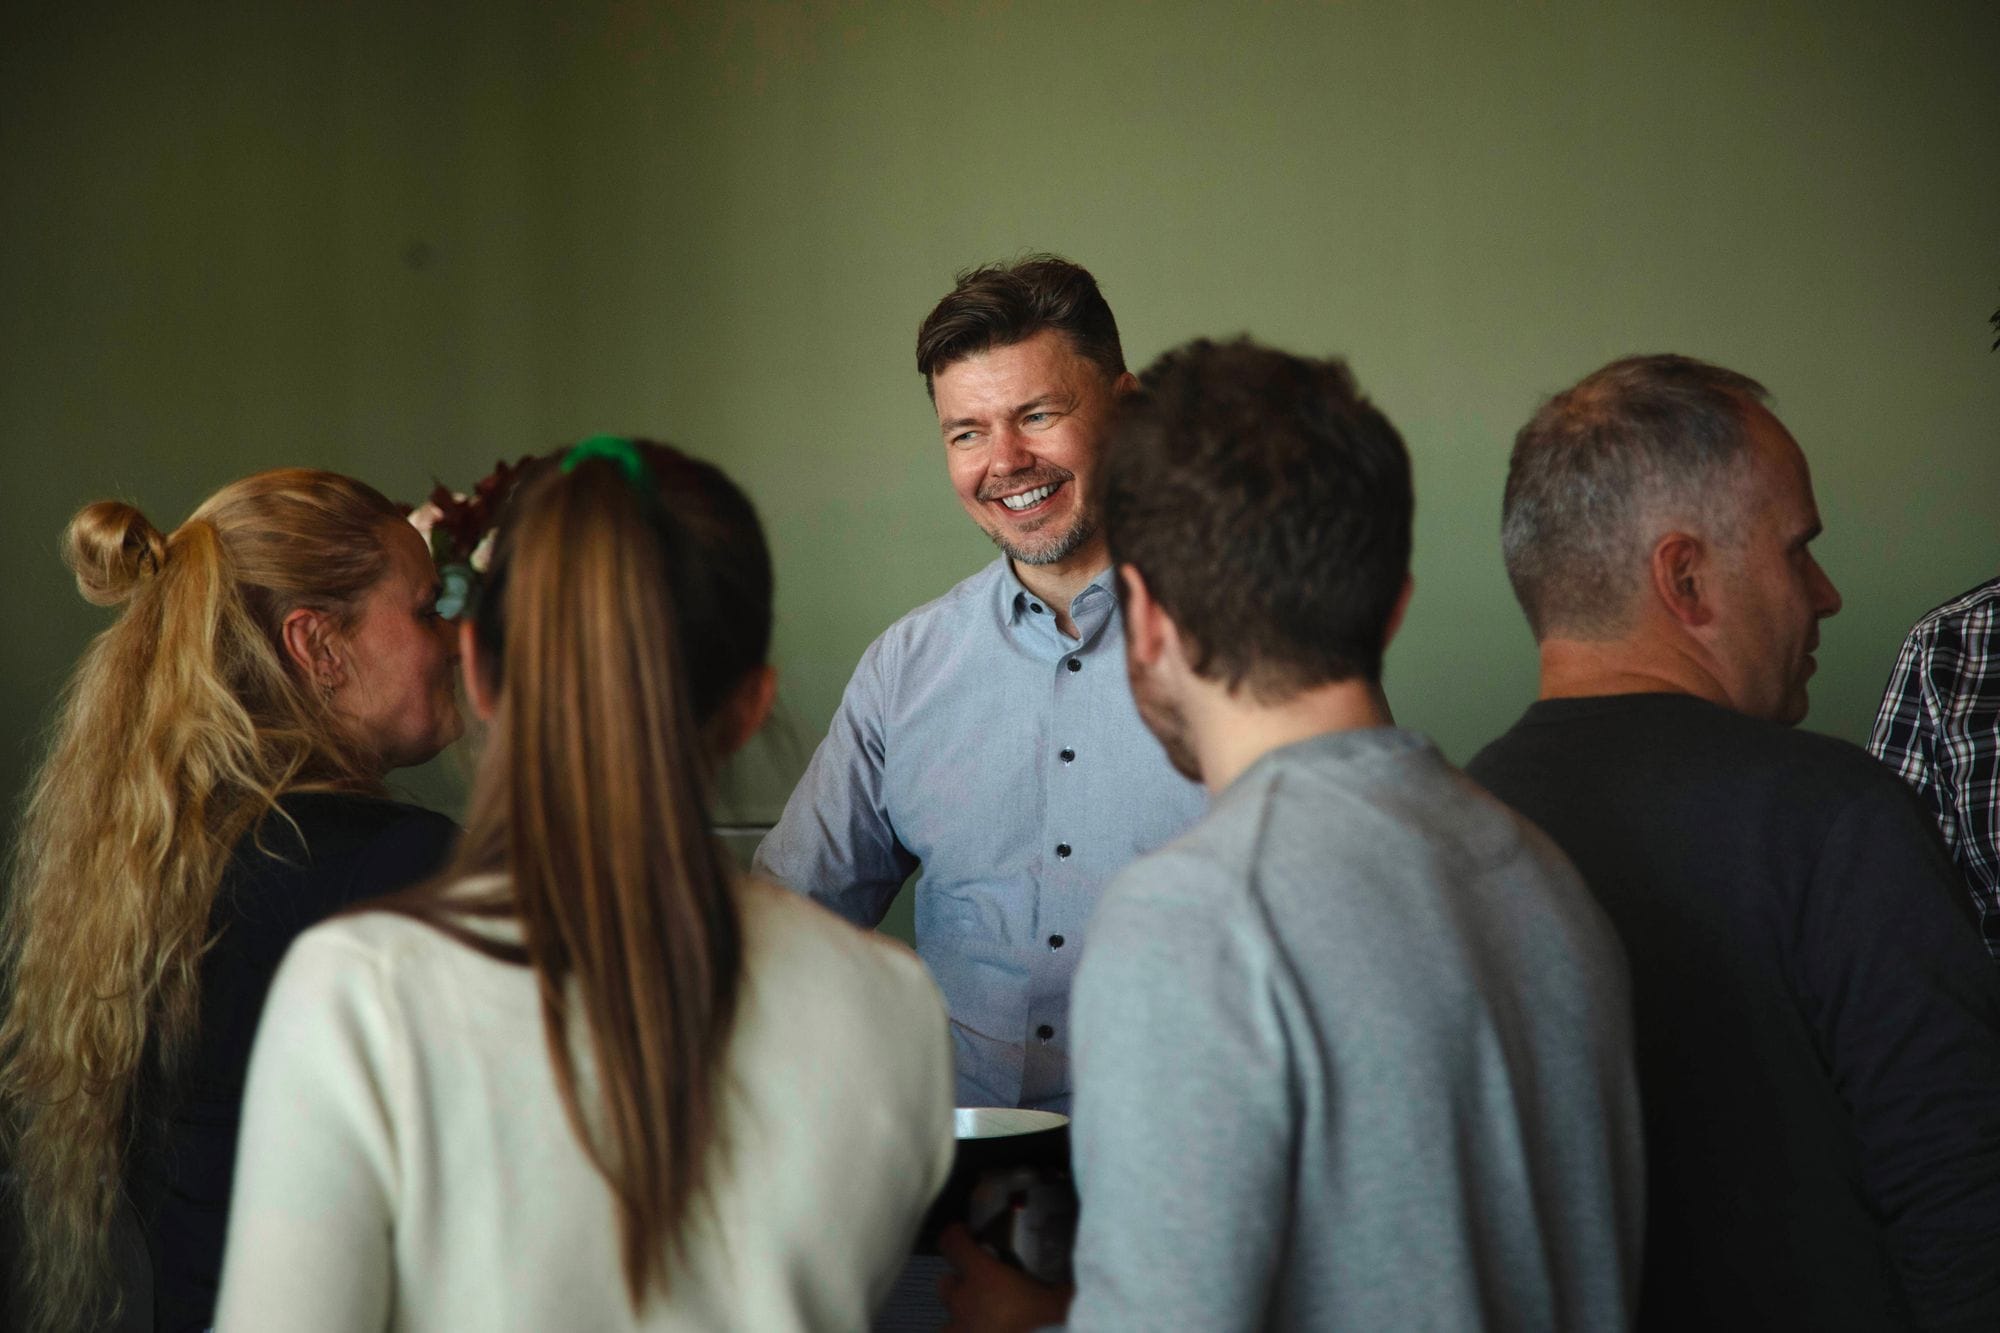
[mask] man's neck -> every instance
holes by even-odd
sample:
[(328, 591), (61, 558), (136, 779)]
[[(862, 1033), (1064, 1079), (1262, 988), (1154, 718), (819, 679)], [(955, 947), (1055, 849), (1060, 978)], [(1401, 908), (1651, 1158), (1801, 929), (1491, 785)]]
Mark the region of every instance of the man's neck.
[(1550, 636), (1540, 643), (1540, 699), (1580, 698), (1643, 693), (1676, 693), (1698, 697), (1728, 707), (1731, 703), (1719, 680), (1689, 653), (1652, 647), (1638, 640), (1587, 641)]
[(1211, 793), (1220, 793), (1253, 764), (1271, 751), (1328, 733), (1394, 726), (1387, 700), (1378, 683), (1356, 679), (1311, 688), (1276, 704), (1258, 703), (1245, 691), (1232, 696), (1219, 686), (1204, 689), (1202, 698), (1188, 703), (1190, 731), (1203, 782)]
[(1080, 637), (1070, 615), (1070, 604), (1109, 564), (1108, 546), (1100, 539), (1093, 539), (1061, 561), (1042, 565), (1032, 565), (1010, 558), (1010, 565), (1021, 584), (1042, 601), (1055, 616), (1058, 627), (1069, 638)]

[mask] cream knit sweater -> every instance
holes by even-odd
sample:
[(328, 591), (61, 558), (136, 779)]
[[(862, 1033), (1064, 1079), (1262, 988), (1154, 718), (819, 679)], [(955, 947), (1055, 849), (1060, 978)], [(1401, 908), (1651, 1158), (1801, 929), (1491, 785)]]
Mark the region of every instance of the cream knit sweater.
[(769, 884), (745, 880), (740, 893), (746, 937), (745, 982), (723, 1082), (725, 1143), (668, 1284), (635, 1315), (626, 1299), (610, 1192), (583, 1153), (558, 1100), (531, 971), (491, 960), (410, 919), (376, 912), (313, 928), (291, 950), (269, 997), (251, 1067), (218, 1316), (222, 1333), (340, 1330), (861, 1329), (905, 1258), (920, 1216), (950, 1169), (952, 1062), (945, 1015), (938, 993), (915, 956)]

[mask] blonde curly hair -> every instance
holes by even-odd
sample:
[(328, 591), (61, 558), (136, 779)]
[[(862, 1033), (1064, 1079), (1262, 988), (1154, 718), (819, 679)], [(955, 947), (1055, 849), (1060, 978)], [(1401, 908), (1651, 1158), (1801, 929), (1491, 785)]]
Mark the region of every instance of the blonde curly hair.
[(280, 634), (287, 614), (304, 607), (351, 626), (363, 595), (389, 568), (384, 526), (400, 514), (379, 492), (337, 473), (286, 468), (256, 474), (218, 491), (171, 535), (163, 535), (132, 505), (108, 500), (83, 508), (68, 525), (65, 556), (85, 599), (124, 610), (89, 646), (67, 688), (20, 827), (0, 931), (6, 1010), (0, 1025), (0, 1126), (13, 1167), (24, 1242), (23, 1280), (37, 1329), (78, 1329), (116, 1314), (107, 1243), (133, 1128), (132, 1093), (144, 1066), (169, 1077), (197, 1031), (200, 960), (209, 944), (212, 903), (232, 851), (289, 789), (380, 790), (371, 760), (344, 736), (323, 699), (288, 665)]

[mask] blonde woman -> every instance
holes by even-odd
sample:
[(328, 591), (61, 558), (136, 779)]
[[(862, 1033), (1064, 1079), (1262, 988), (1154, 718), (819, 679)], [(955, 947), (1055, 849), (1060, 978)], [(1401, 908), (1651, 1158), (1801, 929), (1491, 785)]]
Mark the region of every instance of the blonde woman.
[(461, 639), (470, 697), (491, 726), (458, 859), (443, 879), (306, 933), (283, 965), (257, 1038), (218, 1323), (222, 1330), (862, 1329), (895, 1275), (951, 1160), (951, 1057), (943, 1002), (916, 957), (771, 884), (739, 878), (708, 829), (709, 772), (762, 723), (772, 700), (770, 563), (752, 507), (720, 471), (663, 446), (600, 438), (524, 482), (503, 519), (491, 572)]
[(422, 541), (379, 492), (337, 473), (285, 468), (226, 486), (169, 535), (128, 504), (101, 501), (77, 513), (67, 532), (67, 557), (86, 599), (123, 610), (89, 647), (67, 690), (54, 736), (21, 825), (1, 945), (10, 982), (0, 1034), (0, 1090), (26, 1254), (23, 1280), (35, 1328), (86, 1328), (113, 1312), (107, 1240), (122, 1185), (136, 1204), (153, 1262), (155, 1325), (164, 1331), (206, 1327), (212, 1317), (244, 1077), (259, 1007), (283, 951), (303, 928), (357, 900), (423, 878), (443, 862), (456, 830), (446, 818), (386, 799), (381, 780), (390, 769), (428, 759), (458, 735), (452, 631), (435, 617), (436, 574)]

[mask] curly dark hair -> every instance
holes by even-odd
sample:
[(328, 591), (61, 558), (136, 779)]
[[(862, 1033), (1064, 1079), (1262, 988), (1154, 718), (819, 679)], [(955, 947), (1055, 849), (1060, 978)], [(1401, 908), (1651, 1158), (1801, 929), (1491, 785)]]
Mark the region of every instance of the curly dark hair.
[(1136, 568), (1191, 648), (1194, 670), (1273, 703), (1316, 685), (1354, 678), (1378, 681), (1386, 634), (1409, 569), (1414, 497), (1408, 453), (1398, 432), (1360, 393), (1344, 360), (1299, 358), (1243, 339), (1225, 343), (1197, 340), (1162, 355), (1141, 375), (1142, 391), (1126, 401), (1107, 442), (1101, 496), (1103, 523), (1115, 562)]

